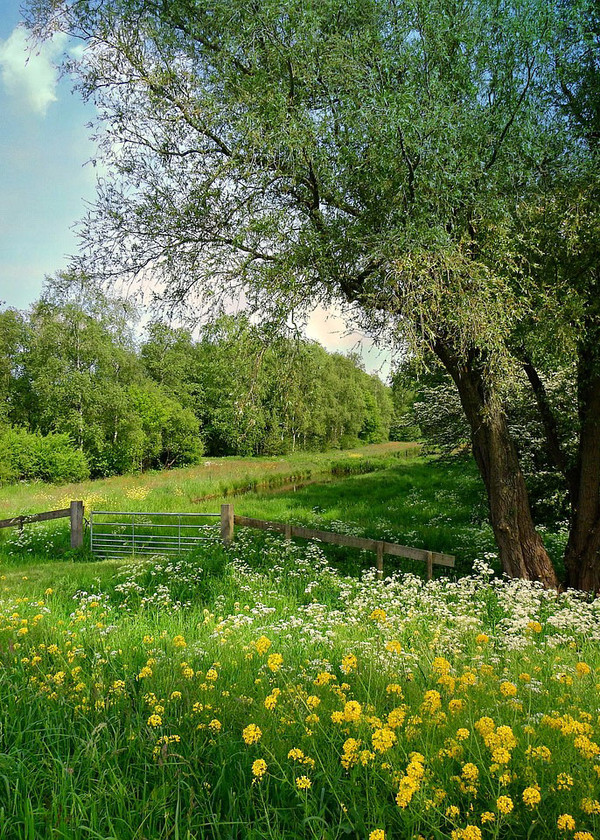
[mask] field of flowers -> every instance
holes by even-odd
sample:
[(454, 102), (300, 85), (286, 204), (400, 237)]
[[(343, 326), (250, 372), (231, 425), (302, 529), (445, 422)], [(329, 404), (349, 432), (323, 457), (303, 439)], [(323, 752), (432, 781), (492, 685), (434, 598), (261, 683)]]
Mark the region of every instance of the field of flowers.
[(288, 544), (272, 538), (258, 542), (242, 531), (231, 549), (208, 544), (196, 557), (172, 562), (159, 558), (121, 565), (99, 564), (95, 588), (76, 592), (66, 576), (55, 586), (13, 567), (1, 568), (0, 637), (0, 838), (200, 838), (408, 840), (503, 838), (600, 839), (600, 602), (572, 592), (557, 595), (528, 584), (495, 578), (484, 561), (466, 578), (426, 582), (412, 575), (346, 577), (329, 567), (319, 547)]

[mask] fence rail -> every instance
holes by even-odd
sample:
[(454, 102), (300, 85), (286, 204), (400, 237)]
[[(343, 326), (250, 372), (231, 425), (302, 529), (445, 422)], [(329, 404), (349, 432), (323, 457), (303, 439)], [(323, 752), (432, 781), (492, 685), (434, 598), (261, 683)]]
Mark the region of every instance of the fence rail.
[(72, 548), (80, 548), (83, 544), (83, 521), (84, 507), (82, 501), (71, 501), (69, 508), (26, 515), (21, 515), (7, 519), (0, 520), (0, 528), (11, 527), (19, 527), (21, 531), (25, 524), (35, 523), (70, 517), (71, 545)]
[(273, 530), (284, 534), (287, 540), (293, 537), (312, 540), (318, 540), (325, 543), (360, 549), (376, 553), (378, 577), (383, 577), (383, 558), (386, 554), (424, 562), (426, 566), (427, 576), (431, 580), (434, 564), (452, 568), (455, 564), (455, 556), (368, 538), (357, 537), (271, 521), (267, 521), (234, 514), (233, 505), (221, 505), (221, 532), (224, 543), (233, 541), (235, 525), (263, 530)]
[[(455, 556), (373, 539), (353, 536), (300, 526), (236, 515), (232, 504), (222, 504), (220, 513), (181, 513), (114, 511), (90, 511), (90, 545), (92, 553), (98, 558), (131, 556), (138, 554), (176, 554), (193, 549), (203, 542), (214, 540), (214, 534), (209, 535), (210, 525), (199, 524), (202, 519), (219, 518), (221, 540), (227, 545), (233, 541), (235, 525), (282, 533), (289, 540), (295, 537), (374, 552), (377, 556), (377, 568), (379, 576), (383, 576), (383, 559), (385, 554), (425, 562), (427, 577), (431, 579), (434, 565), (454, 568)], [(0, 521), (0, 527), (22, 527), (26, 524), (70, 517), (71, 547), (76, 548), (83, 546), (84, 505), (82, 501), (71, 501), (69, 508), (8, 518)]]

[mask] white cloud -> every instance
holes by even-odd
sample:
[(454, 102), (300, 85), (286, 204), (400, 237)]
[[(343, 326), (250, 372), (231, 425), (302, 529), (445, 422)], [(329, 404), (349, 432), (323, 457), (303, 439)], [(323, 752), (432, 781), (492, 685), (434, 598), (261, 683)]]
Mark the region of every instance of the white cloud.
[(44, 116), (49, 105), (57, 99), (56, 92), (58, 74), (53, 62), (63, 50), (67, 40), (66, 36), (59, 33), (53, 39), (33, 48), (28, 44), (26, 31), (18, 25), (6, 41), (0, 41), (0, 77), (6, 93), (24, 103), (31, 111)]

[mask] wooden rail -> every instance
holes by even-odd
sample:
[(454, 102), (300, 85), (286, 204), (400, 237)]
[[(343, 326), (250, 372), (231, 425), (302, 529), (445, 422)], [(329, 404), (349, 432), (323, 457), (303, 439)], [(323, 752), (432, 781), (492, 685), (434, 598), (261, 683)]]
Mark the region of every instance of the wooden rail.
[(221, 535), (225, 545), (233, 541), (235, 525), (263, 530), (272, 530), (284, 534), (287, 540), (293, 537), (320, 541), (326, 543), (376, 552), (378, 576), (383, 577), (383, 558), (385, 554), (407, 558), (424, 562), (427, 568), (427, 578), (432, 579), (433, 565), (455, 567), (455, 556), (373, 539), (351, 536), (272, 521), (267, 521), (234, 514), (234, 507), (230, 504), (223, 504), (221, 508)]
[(0, 528), (11, 527), (17, 526), (22, 530), (25, 524), (47, 521), (62, 518), (70, 517), (71, 543), (71, 548), (77, 548), (83, 546), (83, 521), (84, 507), (82, 501), (71, 501), (69, 508), (50, 511), (27, 515), (21, 515), (7, 519), (0, 520)]

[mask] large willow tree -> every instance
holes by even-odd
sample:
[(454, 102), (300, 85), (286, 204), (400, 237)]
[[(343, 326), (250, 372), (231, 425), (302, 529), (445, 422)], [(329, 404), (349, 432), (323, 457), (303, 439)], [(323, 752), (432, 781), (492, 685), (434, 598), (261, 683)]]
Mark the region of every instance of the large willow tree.
[[(593, 0), (261, 0), (29, 0), (29, 24), (40, 34), (61, 30), (85, 41), (84, 59), (67, 64), (78, 75), (81, 91), (98, 105), (98, 143), (108, 174), (99, 182), (97, 205), (82, 227), (85, 270), (104, 276), (161, 277), (163, 299), (176, 303), (198, 294), (213, 302), (242, 289), (251, 306), (272, 311), (339, 301), (353, 306), (373, 329), (433, 352), (455, 380), (471, 431), (474, 454), (488, 492), (491, 519), (504, 569), (510, 574), (558, 585), (557, 577), (532, 519), (517, 448), (502, 407), (513, 380), (526, 377), (544, 421), (548, 445), (563, 470), (571, 500), (571, 535), (566, 560), (568, 584), (600, 589), (600, 398), (598, 286), (598, 18)], [(566, 442), (546, 383), (559, 371), (573, 383), (571, 440)]]

